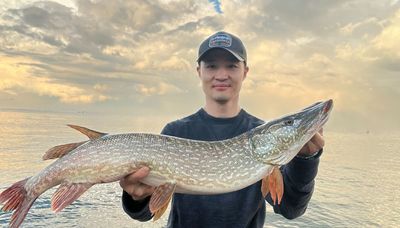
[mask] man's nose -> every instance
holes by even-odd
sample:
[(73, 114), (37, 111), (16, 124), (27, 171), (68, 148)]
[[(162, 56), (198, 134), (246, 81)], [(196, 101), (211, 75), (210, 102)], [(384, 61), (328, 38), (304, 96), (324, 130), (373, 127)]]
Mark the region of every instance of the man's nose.
[(220, 80), (224, 80), (228, 79), (229, 75), (229, 74), (228, 70), (222, 67), (221, 68), (220, 67), (216, 73), (215, 78), (215, 79)]

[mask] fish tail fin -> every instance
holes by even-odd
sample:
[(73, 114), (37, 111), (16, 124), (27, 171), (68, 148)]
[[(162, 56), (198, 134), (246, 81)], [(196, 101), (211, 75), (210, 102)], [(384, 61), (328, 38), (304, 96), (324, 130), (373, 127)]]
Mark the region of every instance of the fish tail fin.
[(20, 226), (27, 214), (33, 203), (37, 197), (32, 198), (28, 196), (27, 192), (24, 186), (29, 179), (30, 178), (25, 179), (15, 183), (4, 191), (0, 193), (0, 204), (4, 204), (1, 210), (5, 212), (10, 211), (14, 211), (9, 225), (10, 228), (16, 228)]

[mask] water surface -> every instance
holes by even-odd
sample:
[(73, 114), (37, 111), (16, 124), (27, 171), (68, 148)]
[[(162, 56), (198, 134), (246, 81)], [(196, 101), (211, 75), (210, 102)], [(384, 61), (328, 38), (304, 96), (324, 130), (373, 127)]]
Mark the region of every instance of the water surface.
[[(325, 136), (327, 142), (321, 161), (314, 194), (307, 211), (302, 217), (294, 220), (287, 220), (280, 216), (273, 213), (272, 209), (268, 206), (265, 227), (400, 227), (400, 193), (398, 181), (400, 174), (400, 134), (348, 133), (339, 133), (331, 132), (326, 127)], [(17, 181), (37, 173), (52, 161), (41, 161), (42, 154), (52, 146), (85, 140), (84, 136), (72, 129), (68, 128), (65, 124), (77, 124), (98, 130), (112, 133), (135, 132), (149, 132), (158, 133), (168, 120), (158, 120), (154, 118), (136, 118), (132, 116), (108, 116), (99, 114), (77, 113), (55, 113), (23, 111), (0, 111), (0, 191)], [(56, 215), (50, 210), (50, 200), (55, 188), (48, 191), (38, 198), (29, 212), (22, 227), (145, 227), (152, 228), (165, 226), (168, 215), (163, 216), (159, 221), (142, 223), (130, 219), (123, 211), (121, 207), (121, 189), (117, 183), (111, 183), (94, 186), (75, 202)], [(0, 227), (6, 227), (9, 221), (11, 213), (0, 212)]]

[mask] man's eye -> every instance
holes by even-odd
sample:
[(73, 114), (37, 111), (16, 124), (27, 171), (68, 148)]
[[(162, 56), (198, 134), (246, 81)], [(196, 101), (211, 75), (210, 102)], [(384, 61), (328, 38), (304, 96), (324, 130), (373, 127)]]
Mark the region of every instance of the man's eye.
[(211, 68), (212, 69), (216, 67), (216, 65), (211, 64), (206, 66), (207, 68)]

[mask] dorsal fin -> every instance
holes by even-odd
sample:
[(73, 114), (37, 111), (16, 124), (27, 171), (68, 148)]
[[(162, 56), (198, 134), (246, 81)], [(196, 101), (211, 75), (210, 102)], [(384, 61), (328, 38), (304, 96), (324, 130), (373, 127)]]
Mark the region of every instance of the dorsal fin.
[(77, 130), (82, 133), (84, 134), (92, 140), (92, 139), (96, 139), (101, 137), (107, 134), (108, 133), (103, 133), (99, 132), (83, 127), (75, 125), (67, 125), (70, 127)]

